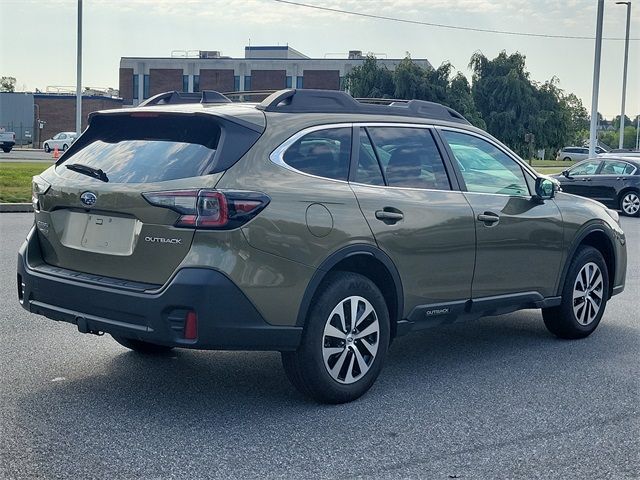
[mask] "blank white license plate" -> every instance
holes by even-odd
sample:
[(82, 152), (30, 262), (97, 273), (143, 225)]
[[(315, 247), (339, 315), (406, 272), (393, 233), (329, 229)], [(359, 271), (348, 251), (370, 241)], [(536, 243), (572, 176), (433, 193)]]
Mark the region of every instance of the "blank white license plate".
[(65, 212), (64, 227), (61, 237), (61, 243), (70, 248), (114, 255), (132, 255), (133, 243), (136, 226), (136, 220), (131, 218), (119, 217), (73, 212)]

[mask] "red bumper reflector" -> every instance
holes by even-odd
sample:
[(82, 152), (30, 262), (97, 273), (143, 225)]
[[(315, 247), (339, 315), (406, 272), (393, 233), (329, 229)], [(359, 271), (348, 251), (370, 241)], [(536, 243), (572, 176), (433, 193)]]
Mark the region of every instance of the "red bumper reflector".
[(184, 328), (184, 339), (189, 340), (193, 340), (197, 339), (197, 314), (193, 311), (189, 311), (186, 316)]

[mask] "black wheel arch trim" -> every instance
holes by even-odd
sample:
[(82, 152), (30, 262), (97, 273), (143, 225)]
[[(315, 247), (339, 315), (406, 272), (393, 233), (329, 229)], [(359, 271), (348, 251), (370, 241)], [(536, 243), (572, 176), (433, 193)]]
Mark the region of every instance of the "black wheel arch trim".
[(343, 260), (357, 255), (370, 256), (381, 262), (388, 271), (393, 280), (397, 300), (395, 321), (399, 322), (402, 320), (404, 308), (404, 297), (403, 288), (400, 276), (395, 265), (389, 256), (377, 247), (369, 244), (355, 244), (340, 249), (328, 256), (317, 269), (308, 283), (300, 305), (296, 322), (296, 326), (305, 326), (306, 316), (313, 297), (322, 281), (332, 268)]
[[(609, 241), (612, 252), (615, 254), (615, 243), (609, 228), (599, 221), (596, 223), (590, 223), (583, 227), (574, 238), (570, 249), (563, 266), (556, 289), (557, 295), (562, 295), (562, 292), (570, 264), (583, 240), (589, 235), (596, 232), (603, 233)], [(610, 279), (610, 290), (614, 282), (614, 278), (615, 272), (608, 272)], [(616, 260), (614, 257), (613, 265), (616, 266)]]

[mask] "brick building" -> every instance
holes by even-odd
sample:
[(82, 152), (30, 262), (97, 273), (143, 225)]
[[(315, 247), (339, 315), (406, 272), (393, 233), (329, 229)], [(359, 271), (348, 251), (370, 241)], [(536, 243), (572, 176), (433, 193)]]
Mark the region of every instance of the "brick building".
[[(76, 101), (76, 96), (68, 94), (34, 94), (35, 114), (37, 118), (45, 123), (42, 129), (40, 129), (40, 144), (54, 135), (60, 132), (67, 131), (75, 131), (76, 125), (75, 121)], [(115, 98), (96, 95), (82, 97), (82, 131), (86, 128), (89, 113), (100, 110), (122, 108), (123, 104), (122, 98)]]
[[(288, 46), (247, 46), (244, 58), (234, 58), (222, 56), (218, 51), (198, 51), (196, 56), (191, 56), (186, 52), (180, 52), (181, 56), (163, 58), (121, 57), (119, 76), (119, 93), (123, 100), (125, 106), (136, 105), (146, 98), (165, 91), (196, 92), (203, 90), (214, 90), (222, 92), (240, 91), (273, 90), (288, 88), (340, 89), (344, 76), (357, 66), (362, 65), (364, 58), (360, 51), (351, 51), (347, 58), (340, 59), (330, 58), (310, 58)], [(401, 59), (378, 59), (379, 63), (393, 71)], [(423, 67), (429, 67), (430, 63), (425, 59), (413, 61)]]

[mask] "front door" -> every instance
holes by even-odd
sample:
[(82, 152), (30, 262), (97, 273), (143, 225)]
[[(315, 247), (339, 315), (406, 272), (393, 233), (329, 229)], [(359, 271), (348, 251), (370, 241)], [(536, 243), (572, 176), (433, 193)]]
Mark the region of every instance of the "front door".
[(553, 200), (542, 203), (533, 199), (530, 190), (534, 178), (525, 172), (518, 162), (488, 140), (472, 134), (441, 128), (440, 133), (455, 160), (466, 191), (465, 196), (473, 210), (477, 240), (477, 251), (472, 291), (473, 299), (503, 295), (539, 294), (545, 297), (555, 295), (555, 287), (562, 259), (563, 239), (562, 219), (558, 208)]
[(354, 132), (354, 162), (351, 170), (350, 181), (363, 213), (379, 246), (393, 261), (399, 270), (405, 295), (405, 315), (414, 320), (427, 320), (427, 316), (437, 316), (459, 312), (470, 297), (475, 255), (475, 229), (472, 211), (463, 193), (458, 190), (456, 180), (450, 177), (431, 129), (422, 127), (372, 126), (356, 128)]
[(593, 179), (601, 165), (601, 162), (597, 160), (589, 160), (577, 164), (568, 171), (568, 175), (561, 179), (562, 189), (565, 192), (586, 197), (593, 198), (595, 193), (594, 188)]

